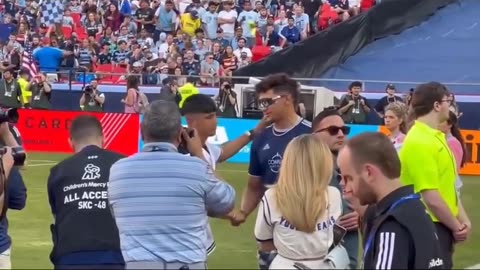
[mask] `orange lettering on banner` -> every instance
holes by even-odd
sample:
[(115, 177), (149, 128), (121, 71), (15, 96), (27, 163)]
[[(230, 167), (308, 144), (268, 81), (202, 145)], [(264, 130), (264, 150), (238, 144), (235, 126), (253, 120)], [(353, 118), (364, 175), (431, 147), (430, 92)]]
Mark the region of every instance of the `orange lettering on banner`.
[[(474, 130), (461, 130), (462, 135), (465, 141), (467, 152), (467, 160), (460, 172), (461, 175), (480, 175), (480, 131)], [(387, 135), (390, 133), (384, 126), (380, 126), (378, 131)]]
[(464, 139), (467, 150), (467, 154), (468, 158), (464, 166), (459, 172), (463, 175), (480, 175), (480, 154), (479, 150), (480, 142), (480, 131), (474, 130), (461, 130), (462, 135)]

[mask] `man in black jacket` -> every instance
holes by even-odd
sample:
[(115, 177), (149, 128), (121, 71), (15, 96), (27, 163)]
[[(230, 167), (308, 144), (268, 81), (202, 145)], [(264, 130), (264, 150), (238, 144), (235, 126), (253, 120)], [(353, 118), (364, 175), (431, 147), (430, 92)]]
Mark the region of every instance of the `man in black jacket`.
[(103, 134), (101, 124), (94, 116), (81, 115), (72, 122), (70, 130), (70, 142), (76, 154), (55, 165), (51, 170), (48, 182), (48, 193), (50, 205), (55, 221), (51, 226), (53, 249), (50, 258), (56, 269), (121, 269), (125, 266), (120, 248), (119, 233), (108, 205), (107, 187), (111, 165), (124, 156), (103, 149)]
[(414, 194), (412, 186), (402, 186), (399, 180), (400, 174), (400, 162), (396, 151), (390, 140), (384, 134), (371, 132), (359, 135), (349, 140), (344, 148), (339, 152), (338, 163), (342, 176), (345, 192), (352, 192), (353, 196), (357, 197), (362, 205), (370, 205), (364, 216), (365, 223), (364, 230), (364, 246), (363, 269), (443, 269), (443, 259), (440, 254), (438, 237), (434, 226), (418, 194)]

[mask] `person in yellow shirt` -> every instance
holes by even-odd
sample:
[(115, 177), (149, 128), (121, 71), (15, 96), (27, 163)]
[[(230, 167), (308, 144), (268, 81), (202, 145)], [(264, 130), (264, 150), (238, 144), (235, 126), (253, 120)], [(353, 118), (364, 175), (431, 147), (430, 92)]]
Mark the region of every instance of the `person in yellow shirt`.
[(181, 15), (180, 24), (181, 30), (185, 33), (189, 35), (190, 37), (194, 37), (195, 36), (195, 32), (196, 30), (201, 28), (201, 20), (200, 20), (198, 12), (195, 10), (193, 10), (189, 13), (185, 13)]
[(178, 92), (180, 93), (181, 97), (180, 103), (179, 104), (179, 108), (182, 108), (185, 100), (189, 97), (196, 94), (199, 94), (199, 90), (194, 84), (196, 79), (192, 77), (188, 77), (187, 79), (187, 83), (182, 86), (183, 87), (178, 88)]
[(21, 70), (20, 74), (19, 72), (19, 77), (17, 80), (18, 83), (20, 87), (22, 95), (21, 97), (22, 99), (21, 103), (23, 104), (24, 108), (29, 108), (30, 106), (29, 102), (31, 95), (32, 97), (32, 93), (33, 92), (29, 91), (29, 82), (28, 80), (29, 76), (29, 72), (26, 70)]
[(401, 164), (401, 180), (404, 185), (413, 185), (415, 192), (420, 194), (431, 218), (435, 225), (440, 246), (443, 255), (444, 269), (452, 269), (453, 265), (452, 257), (455, 244), (466, 240), (471, 229), (471, 224), (458, 196), (455, 186), (457, 174), (457, 168), (454, 157), (448, 146), (445, 134), (438, 130), (440, 124), (449, 119), (449, 107), (451, 103), (449, 92), (445, 86), (436, 82), (430, 82), (418, 86), (413, 93), (411, 104), (411, 109), (416, 119), (414, 124), (407, 134), (399, 153)]

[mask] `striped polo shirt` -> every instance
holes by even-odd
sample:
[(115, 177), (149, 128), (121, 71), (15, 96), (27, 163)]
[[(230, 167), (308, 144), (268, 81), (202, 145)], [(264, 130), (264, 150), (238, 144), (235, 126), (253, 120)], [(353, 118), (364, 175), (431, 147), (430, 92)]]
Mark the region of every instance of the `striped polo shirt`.
[(235, 201), (235, 192), (231, 185), (216, 178), (208, 164), (199, 158), (179, 154), (175, 145), (168, 143), (150, 143), (145, 145), (142, 151), (130, 157), (120, 160), (111, 167), (108, 194), (111, 207), (120, 235), (122, 253), (126, 263), (142, 261), (157, 262), (170, 262), (191, 263), (206, 262), (208, 213), (217, 216), (225, 215), (233, 209)]

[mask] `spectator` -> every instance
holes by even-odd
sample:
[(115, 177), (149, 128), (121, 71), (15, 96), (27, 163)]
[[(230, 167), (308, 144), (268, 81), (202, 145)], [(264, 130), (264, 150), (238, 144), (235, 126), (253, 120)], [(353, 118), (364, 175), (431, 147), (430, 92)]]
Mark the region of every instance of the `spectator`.
[(202, 76), (201, 79), (204, 84), (211, 85), (215, 84), (219, 82), (219, 80), (218, 76), (220, 71), (220, 64), (213, 58), (213, 54), (209, 53), (208, 52), (205, 56), (205, 61), (204, 59), (201, 63), (200, 74)]
[[(228, 45), (229, 47), (230, 43), (227, 39), (223, 38), (223, 30), (220, 28), (218, 28), (216, 32), (216, 39), (213, 40), (214, 44), (216, 42), (220, 44), (222, 49), (225, 49)], [(233, 43), (233, 40), (232, 41)]]
[(300, 31), (302, 40), (307, 38), (307, 36), (310, 31), (309, 26), (310, 28), (310, 20), (308, 15), (306, 14), (301, 6), (297, 6), (294, 11), (295, 14), (293, 18), (294, 18), (295, 25), (297, 26)]
[(271, 47), (273, 51), (277, 51), (281, 49), (285, 44), (285, 39), (276, 32), (273, 25), (267, 25), (266, 32), (264, 36), (262, 38), (262, 45), (264, 46)]
[(233, 48), (231, 46), (227, 46), (225, 49), (220, 62), (221, 62), (223, 73), (226, 76), (231, 76), (234, 71), (238, 68), (238, 60), (236, 56), (235, 56), (233, 52)]
[(259, 16), (256, 12), (252, 10), (252, 5), (250, 1), (245, 1), (244, 4), (244, 10), (240, 13), (238, 17), (238, 21), (241, 25), (242, 31), (243, 31), (242, 35), (245, 39), (246, 37), (248, 47), (252, 47), (255, 43), (254, 38), (255, 40), (255, 37), (250, 30), (250, 25), (253, 24), (257, 24), (259, 21)]
[(201, 27), (201, 22), (199, 18), (198, 12), (196, 10), (192, 10), (192, 12), (181, 15), (180, 23), (180, 27), (182, 31), (191, 37), (195, 36), (195, 31)]
[(145, 29), (148, 33), (152, 33), (153, 35), (155, 28), (154, 19), (155, 15), (155, 11), (151, 8), (149, 6), (149, 1), (147, 0), (141, 0), (140, 3), (140, 8), (136, 10), (135, 17), (136, 17), (135, 22), (137, 22), (137, 26), (141, 29)]
[(301, 33), (299, 29), (295, 26), (295, 23), (294, 18), (288, 18), (288, 25), (287, 25), (281, 30), (281, 34), (286, 40), (286, 44), (289, 45), (295, 44), (301, 40)]
[(235, 23), (237, 20), (238, 15), (236, 10), (232, 9), (234, 4), (231, 0), (227, 0), (223, 2), (223, 10), (219, 12), (218, 17), (218, 23), (221, 28), (222, 28), (223, 32), (224, 38), (230, 41), (233, 39), (234, 35)]
[(40, 71), (47, 72), (56, 72), (59, 68), (62, 60), (64, 56), (68, 56), (74, 53), (73, 52), (67, 51), (63, 51), (55, 47), (56, 42), (53, 38), (51, 43), (45, 43), (43, 47), (39, 48), (33, 52), (33, 58), (37, 61)]
[(172, 0), (166, 0), (164, 5), (160, 5), (158, 9), (157, 9), (155, 13), (156, 23), (155, 29), (154, 40), (156, 42), (158, 41), (161, 33), (172, 34), (175, 29), (175, 24), (177, 16), (174, 10), (174, 4)]
[(118, 10), (116, 5), (112, 4), (110, 4), (107, 11), (105, 12), (104, 16), (105, 26), (108, 27), (113, 31), (117, 31), (120, 29), (121, 21), (122, 18), (120, 13)]
[[(245, 62), (246, 60), (247, 64), (249, 64), (251, 60), (252, 56), (252, 54), (251, 50), (247, 47), (245, 47), (246, 45), (246, 39), (244, 38), (240, 38), (238, 41), (238, 48), (234, 50), (233, 54), (237, 57), (238, 62)], [(242, 59), (242, 55), (246, 55), (246, 59), (244, 56)]]
[(217, 39), (218, 19), (218, 15), (217, 10), (218, 6), (216, 2), (212, 1), (211, 0), (208, 4), (208, 11), (203, 14), (202, 19), (202, 24), (204, 32), (205, 32), (208, 39), (213, 40)]

